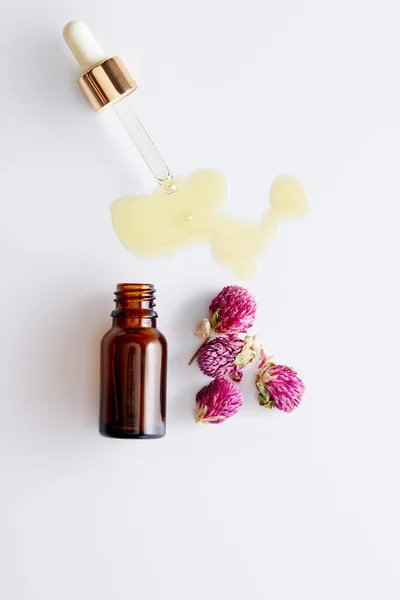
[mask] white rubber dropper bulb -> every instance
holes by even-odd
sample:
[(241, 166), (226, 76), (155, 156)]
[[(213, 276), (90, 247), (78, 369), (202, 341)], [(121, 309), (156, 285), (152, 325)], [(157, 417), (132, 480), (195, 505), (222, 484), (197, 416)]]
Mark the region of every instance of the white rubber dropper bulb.
[(95, 39), (88, 27), (81, 21), (74, 20), (66, 24), (63, 30), (63, 36), (67, 44), (84, 72), (85, 72), (94, 67), (94, 66), (108, 58), (100, 46)]

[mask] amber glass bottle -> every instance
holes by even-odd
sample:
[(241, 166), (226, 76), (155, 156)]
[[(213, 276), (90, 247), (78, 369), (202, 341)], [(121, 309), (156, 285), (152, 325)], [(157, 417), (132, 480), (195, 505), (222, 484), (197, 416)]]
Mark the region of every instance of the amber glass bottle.
[(112, 328), (103, 336), (101, 347), (100, 433), (106, 436), (131, 439), (159, 438), (165, 436), (167, 342), (165, 338), (156, 327), (157, 314), (154, 309), (155, 303), (155, 290), (152, 284), (125, 284), (118, 284), (115, 294), (116, 309), (111, 313), (113, 320)]

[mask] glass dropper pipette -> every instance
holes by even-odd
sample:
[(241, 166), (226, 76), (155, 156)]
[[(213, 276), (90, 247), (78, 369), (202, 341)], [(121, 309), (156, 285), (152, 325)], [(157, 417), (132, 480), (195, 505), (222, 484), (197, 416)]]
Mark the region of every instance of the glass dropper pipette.
[(94, 110), (99, 111), (111, 105), (158, 183), (169, 193), (174, 192), (177, 188), (171, 172), (144, 128), (132, 105), (132, 94), (138, 86), (119, 56), (107, 57), (95, 39), (87, 26), (82, 21), (71, 21), (64, 27), (63, 36), (70, 49), (83, 70), (83, 75), (79, 78), (78, 83)]

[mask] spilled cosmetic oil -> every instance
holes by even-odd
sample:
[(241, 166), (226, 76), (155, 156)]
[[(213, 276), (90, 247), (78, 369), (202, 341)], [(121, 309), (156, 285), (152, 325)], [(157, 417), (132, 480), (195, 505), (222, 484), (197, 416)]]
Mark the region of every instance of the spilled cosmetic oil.
[(161, 256), (170, 255), (180, 248), (187, 245), (209, 242), (216, 262), (229, 269), (238, 276), (244, 278), (250, 277), (256, 272), (259, 260), (276, 235), (280, 223), (287, 220), (298, 219), (307, 215), (310, 210), (310, 201), (302, 184), (291, 176), (279, 176), (273, 181), (270, 191), (270, 207), (259, 222), (251, 219), (236, 220), (220, 212), (219, 209), (227, 204), (229, 199), (228, 183), (224, 175), (216, 170), (201, 170), (194, 173), (188, 178), (178, 177), (173, 180), (176, 189), (171, 193), (160, 187), (148, 195), (123, 197), (116, 200), (111, 207), (113, 225), (120, 241), (127, 249), (142, 259), (153, 259)]

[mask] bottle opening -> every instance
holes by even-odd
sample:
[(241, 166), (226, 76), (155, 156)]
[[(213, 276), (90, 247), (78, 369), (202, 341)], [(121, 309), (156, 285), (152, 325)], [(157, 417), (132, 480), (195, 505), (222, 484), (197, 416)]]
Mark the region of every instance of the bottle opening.
[(133, 291), (131, 292), (140, 291), (144, 291), (148, 290), (155, 291), (154, 285), (153, 284), (145, 283), (118, 283), (117, 286), (117, 291)]

